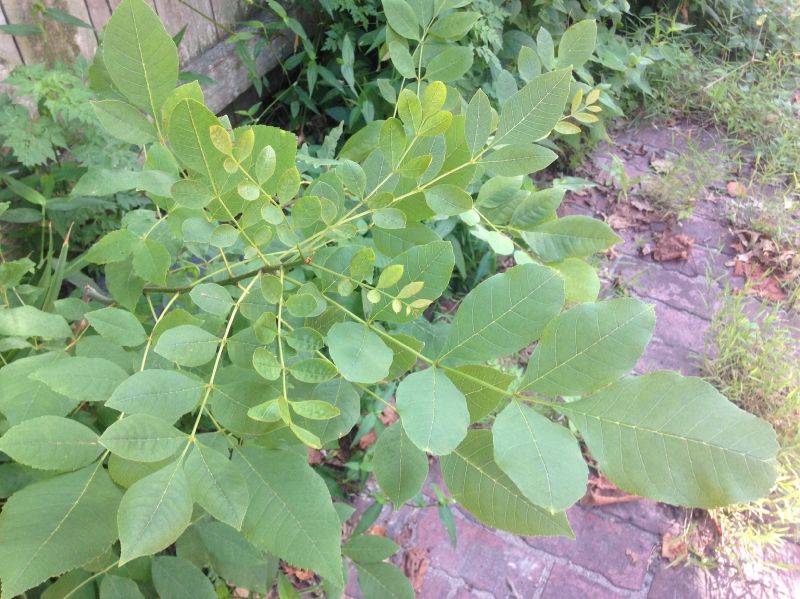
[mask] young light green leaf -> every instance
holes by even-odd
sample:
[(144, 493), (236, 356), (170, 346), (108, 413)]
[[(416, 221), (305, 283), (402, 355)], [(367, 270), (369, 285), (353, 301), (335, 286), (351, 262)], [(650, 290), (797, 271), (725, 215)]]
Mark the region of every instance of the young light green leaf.
[(121, 545), (120, 563), (124, 564), (138, 557), (157, 553), (172, 544), (182, 533), (190, 522), (192, 510), (192, 496), (180, 459), (135, 482), (123, 496), (117, 515), (117, 523)]
[(249, 502), (249, 493), (246, 481), (239, 470), (227, 456), (196, 441), (187, 456), (183, 466), (194, 501), (215, 518), (237, 529), (241, 528)]
[(226, 316), (234, 304), (230, 294), (224, 287), (214, 283), (203, 283), (192, 288), (189, 294), (193, 302), (199, 307), (206, 312), (220, 316)]
[[(324, 444), (336, 440), (349, 433), (360, 417), (360, 397), (354, 386), (340, 377), (317, 385), (311, 390), (310, 396), (311, 400), (327, 403), (338, 412), (338, 416), (325, 420), (315, 420), (307, 419), (298, 415), (293, 419), (299, 424), (319, 438), (320, 442)], [(308, 398), (307, 390), (300, 397)]]
[(105, 27), (102, 49), (103, 64), (114, 85), (132, 104), (148, 112), (158, 121), (161, 115), (160, 109), (166, 98), (175, 86), (178, 76), (178, 56), (175, 44), (158, 17), (150, 6), (142, 0), (124, 0), (116, 8)]
[(484, 147), (492, 131), (493, 111), (488, 98), (482, 90), (478, 89), (473, 96), (468, 105), (466, 111), (464, 124), (466, 141), (471, 157), (479, 153)]
[(604, 250), (622, 241), (620, 237), (606, 224), (599, 220), (585, 216), (568, 216), (544, 223), (524, 233), (523, 237), (531, 249), (543, 260), (547, 262), (558, 262), (566, 258), (587, 256)]
[(562, 68), (572, 66), (573, 69), (578, 69), (590, 58), (594, 50), (597, 32), (597, 26), (594, 20), (586, 19), (573, 24), (564, 32), (559, 43), (558, 52), (557, 67)]
[(484, 429), (470, 431), (464, 441), (450, 454), (441, 458), (442, 476), (447, 487), (457, 501), (483, 523), (516, 534), (525, 535), (574, 537), (566, 516), (563, 512), (552, 513), (530, 502), (494, 461), (491, 432)]
[(89, 323), (104, 339), (125, 347), (136, 347), (147, 341), (147, 335), (142, 325), (136, 317), (128, 311), (112, 307), (108, 307), (86, 313), (85, 317)]
[(54, 416), (40, 416), (11, 427), (0, 439), (0, 450), (17, 462), (39, 469), (50, 470), (70, 471), (79, 469), (95, 460), (102, 450), (98, 443), (97, 434), (86, 426), (71, 419)]
[(362, 383), (374, 383), (386, 378), (392, 363), (393, 355), (392, 351), (377, 334), (371, 331), (368, 326), (352, 322), (344, 322), (333, 325), (329, 330), (326, 338), (331, 358), (342, 375), (346, 380)]
[(481, 163), (491, 175), (500, 175), (506, 177), (515, 177), (519, 175), (529, 175), (549, 166), (558, 156), (553, 150), (534, 144), (525, 144), (520, 143), (509, 146), (505, 146), (488, 154), (481, 159)]
[(583, 400), (559, 405), (557, 410), (568, 417), (581, 433), (604, 474), (625, 491), (668, 503), (709, 509), (733, 503), (747, 502), (768, 494), (775, 481), (775, 457), (778, 447), (774, 431), (768, 423), (734, 406), (707, 382), (695, 377), (683, 377), (673, 372), (662, 371), (622, 380)]
[(155, 462), (171, 457), (186, 441), (186, 434), (178, 430), (162, 419), (148, 414), (141, 413), (128, 415), (114, 423), (104, 431), (99, 440), (102, 445), (118, 456), (129, 460), (145, 462)]
[(552, 511), (566, 509), (581, 498), (586, 492), (588, 469), (577, 441), (567, 428), (551, 421), (524, 403), (514, 400), (496, 417), (492, 430), (495, 462), (532, 503)]
[(438, 215), (449, 216), (457, 215), (472, 209), (473, 205), (471, 195), (458, 186), (449, 184), (443, 184), (425, 190), (425, 200), (429, 207)]
[(561, 314), (549, 323), (531, 357), (521, 382), (520, 390), (531, 390), (553, 396), (560, 395), (574, 396), (593, 391), (617, 379), (633, 368), (650, 340), (655, 323), (655, 314), (652, 306), (631, 298), (620, 298), (595, 304), (580, 304)]
[(290, 402), (291, 409), (298, 415), (313, 420), (329, 420), (341, 414), (338, 408), (328, 402), (317, 400), (307, 400), (303, 401), (294, 401)]
[(232, 153), (232, 142), (230, 134), (225, 128), (217, 124), (209, 126), (209, 137), (214, 147), (221, 153), (227, 156)]
[(546, 136), (552, 129), (560, 118), (569, 94), (571, 75), (571, 70), (567, 68), (546, 73), (535, 78), (507, 100), (500, 115), (498, 130), (494, 140), (494, 144), (532, 143)]
[(319, 383), (330, 380), (337, 374), (337, 370), (333, 363), (326, 359), (320, 358), (309, 358), (293, 364), (288, 367), (290, 374), (299, 381), (309, 383)]
[(418, 131), (422, 125), (423, 117), (422, 105), (420, 99), (410, 89), (403, 89), (399, 95), (397, 105), (397, 111), (402, 123), (416, 131)]
[(30, 484), (10, 497), (6, 503), (0, 516), (0, 575), (4, 599), (15, 597), (52, 577), (81, 566), (107, 552), (116, 539), (115, 515), (120, 501), (121, 493), (110, 479), (105, 469), (99, 463), (77, 471)]
[(305, 455), (287, 451), (277, 451), (252, 446), (235, 449), (234, 459), (248, 483), (251, 501), (241, 530), (254, 545), (283, 559), (294, 566), (313, 569), (317, 574), (343, 585), (340, 549), (341, 525), (324, 482), (307, 464)]
[(155, 557), (152, 561), (151, 569), (153, 584), (160, 597), (179, 599), (217, 599), (217, 594), (208, 578), (198, 567), (189, 561), (175, 556), (166, 555)]
[(183, 366), (201, 366), (214, 358), (219, 341), (217, 337), (194, 325), (180, 325), (164, 332), (158, 339), (154, 351), (160, 355)]
[(393, 285), (384, 289), (386, 293), (374, 307), (373, 318), (390, 322), (408, 322), (416, 318), (416, 314), (408, 315), (404, 311), (398, 314), (393, 311), (391, 305), (391, 298), (395, 297), (403, 287), (414, 281), (421, 281), (425, 284), (417, 299), (432, 301), (437, 300), (449, 282), (455, 262), (452, 244), (448, 241), (435, 241), (421, 245), (413, 246), (400, 254), (394, 259), (393, 264), (403, 265), (403, 273), (399, 280)]
[(418, 494), (427, 478), (429, 467), (427, 455), (413, 444), (404, 431), (402, 425), (397, 424), (386, 429), (380, 436), (375, 446), (373, 461), (373, 469), (377, 482), (395, 506), (398, 507)]
[(518, 265), (501, 274), (497, 274), (482, 282), (466, 296), (459, 308), (439, 356), (439, 361), (447, 358), (475, 362), (483, 362), (507, 356), (537, 340), (547, 324), (560, 312), (564, 302), (564, 289), (562, 280), (553, 269), (535, 264)]
[(277, 162), (275, 150), (271, 146), (267, 145), (261, 149), (256, 160), (255, 171), (256, 178), (260, 185), (272, 177), (276, 169)]
[(111, 361), (99, 358), (77, 357), (72, 357), (67, 359), (56, 361), (35, 371), (30, 377), (35, 380), (41, 381), (54, 391), (78, 401), (94, 402), (105, 401), (110, 397), (113, 390), (129, 376), (121, 367)]
[(402, 380), (396, 391), (396, 405), (404, 429), (410, 440), (423, 451), (436, 455), (444, 455), (450, 453), (464, 439), (469, 423), (469, 414), (464, 396), (441, 369), (431, 367), (425, 370), (413, 373)]

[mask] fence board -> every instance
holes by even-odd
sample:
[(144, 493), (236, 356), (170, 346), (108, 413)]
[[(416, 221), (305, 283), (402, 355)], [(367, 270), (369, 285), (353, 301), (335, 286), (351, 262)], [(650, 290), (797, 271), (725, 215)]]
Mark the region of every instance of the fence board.
[[(0, 80), (4, 79), (14, 67), (22, 63), (22, 59), (16, 45), (14, 38), (8, 35), (4, 35), (0, 34)], [(0, 24), (7, 24), (4, 12), (0, 8)]]
[(214, 44), (218, 39), (216, 26), (200, 14), (213, 19), (211, 5), (209, 0), (184, 0), (186, 4), (177, 0), (156, 0), (155, 3), (157, 11), (170, 35), (175, 35), (186, 25), (186, 30), (178, 49), (181, 61), (186, 62)]
[(92, 24), (98, 35), (105, 25), (110, 17), (111, 9), (107, 1), (108, 0), (85, 0), (86, 5)]

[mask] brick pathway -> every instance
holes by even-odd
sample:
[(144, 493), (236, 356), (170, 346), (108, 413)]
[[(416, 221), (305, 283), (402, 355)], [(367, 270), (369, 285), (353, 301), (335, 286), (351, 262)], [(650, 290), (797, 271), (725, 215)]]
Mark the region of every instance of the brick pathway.
[[(391, 514), (387, 508), (380, 522), (403, 549), (396, 558), (398, 564), (419, 562), (427, 565), (417, 595), (422, 599), (614, 599), (618, 598), (677, 599), (746, 597), (776, 599), (800, 598), (800, 572), (748, 567), (742, 573), (728, 567), (711, 571), (691, 566), (668, 567), (660, 552), (661, 536), (689, 516), (687, 511), (644, 500), (597, 507), (574, 506), (567, 512), (577, 540), (520, 537), (486, 528), (461, 509), (453, 509), (459, 540), (454, 550), (435, 509), (404, 508)], [(639, 373), (670, 368), (691, 376), (698, 374), (696, 359), (703, 349), (703, 337), (726, 281), (734, 284), (725, 263), (731, 259), (729, 233), (720, 216), (720, 207), (709, 201), (700, 201), (690, 219), (672, 229), (696, 240), (688, 261), (659, 263), (641, 255), (639, 247), (666, 226), (658, 223), (645, 228), (620, 231), (626, 242), (617, 247), (618, 257), (607, 265), (606, 278), (619, 277), (632, 295), (656, 305), (657, 322), (653, 340), (636, 369)], [(687, 132), (646, 128), (617, 136), (618, 145), (638, 148), (626, 159), (628, 176), (635, 177), (647, 172), (650, 154), (679, 148)], [(590, 198), (571, 197), (564, 212), (594, 214), (605, 211), (606, 201), (595, 192)], [(800, 567), (800, 546), (788, 543), (774, 560)], [(598, 171), (609, 161), (608, 147), (600, 147), (592, 159)], [(707, 145), (714, 142), (694, 130), (693, 139)], [(441, 483), (435, 463), (429, 481)]]

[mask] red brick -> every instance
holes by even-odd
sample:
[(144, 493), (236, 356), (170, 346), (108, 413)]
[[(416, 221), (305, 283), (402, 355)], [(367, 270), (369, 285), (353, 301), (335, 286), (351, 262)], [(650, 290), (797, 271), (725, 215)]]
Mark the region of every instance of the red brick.
[(625, 595), (606, 588), (563, 565), (557, 564), (552, 570), (540, 599), (615, 599), (625, 597)]
[(524, 596), (530, 596), (538, 587), (547, 563), (534, 552), (522, 546), (507, 542), (496, 533), (463, 517), (456, 516), (457, 536), (457, 548), (453, 548), (447, 540), (446, 533), (438, 517), (437, 511), (431, 508), (426, 510), (418, 522), (415, 545), (429, 550), (430, 565), (431, 569), (440, 569), (453, 578), (460, 579), (469, 587), (504, 598), (510, 591), (508, 581), (512, 583), (517, 592)]
[(647, 570), (650, 555), (656, 543), (656, 537), (630, 525), (609, 520), (583, 507), (575, 506), (569, 510), (568, 515), (576, 536), (576, 541), (560, 538), (527, 538), (526, 542), (531, 546), (551, 554), (559, 556), (603, 576), (614, 585), (625, 589), (638, 590), (642, 588)]

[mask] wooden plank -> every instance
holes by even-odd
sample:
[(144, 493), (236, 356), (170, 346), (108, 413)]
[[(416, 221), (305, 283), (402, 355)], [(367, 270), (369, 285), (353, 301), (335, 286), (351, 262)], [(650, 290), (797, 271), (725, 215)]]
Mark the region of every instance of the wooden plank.
[[(215, 84), (204, 87), (205, 100), (210, 109), (218, 113), (251, 86), (247, 74), (247, 70), (241, 61), (234, 45), (221, 42), (187, 64), (185, 68), (193, 72), (201, 73), (213, 79)], [(287, 29), (284, 33), (274, 35), (269, 45), (260, 52), (256, 62), (258, 72), (262, 75), (274, 68), (294, 51), (294, 35)], [(318, 19), (312, 12), (289, 11), (300, 21), (309, 33), (315, 30)], [(259, 13), (252, 18), (266, 22), (276, 20), (275, 15), (271, 13)]]
[[(23, 63), (30, 64), (45, 62), (52, 64), (58, 61), (68, 63), (74, 61), (80, 53), (88, 57), (93, 55), (97, 45), (97, 41), (94, 32), (89, 29), (67, 25), (44, 17), (33, 10), (37, 0), (12, 0), (3, 2), (4, 11), (8, 21), (12, 23), (21, 23), (40, 24), (45, 30), (47, 35), (35, 36), (19, 36), (15, 38)], [(89, 22), (89, 15), (83, 0), (51, 0), (47, 5), (66, 11), (80, 19)]]
[[(238, 22), (244, 19), (247, 13), (247, 9), (240, 0), (210, 0), (211, 6), (215, 20), (221, 24), (233, 29)], [(223, 41), (229, 36), (229, 33), (223, 29), (217, 28), (217, 36), (218, 40)]]
[(209, 0), (155, 0), (156, 9), (170, 35), (176, 35), (185, 25), (187, 26), (185, 34), (178, 49), (181, 60), (184, 64), (216, 43), (218, 39), (216, 26), (200, 14), (213, 19), (211, 5)]
[[(0, 80), (5, 79), (14, 67), (22, 63), (22, 59), (16, 45), (14, 38), (8, 35), (0, 35)], [(2, 2), (0, 2), (0, 24), (8, 24), (2, 7)]]
[(102, 30), (110, 17), (111, 9), (107, 1), (108, 0), (85, 0), (85, 1), (91, 21), (98, 35)]

